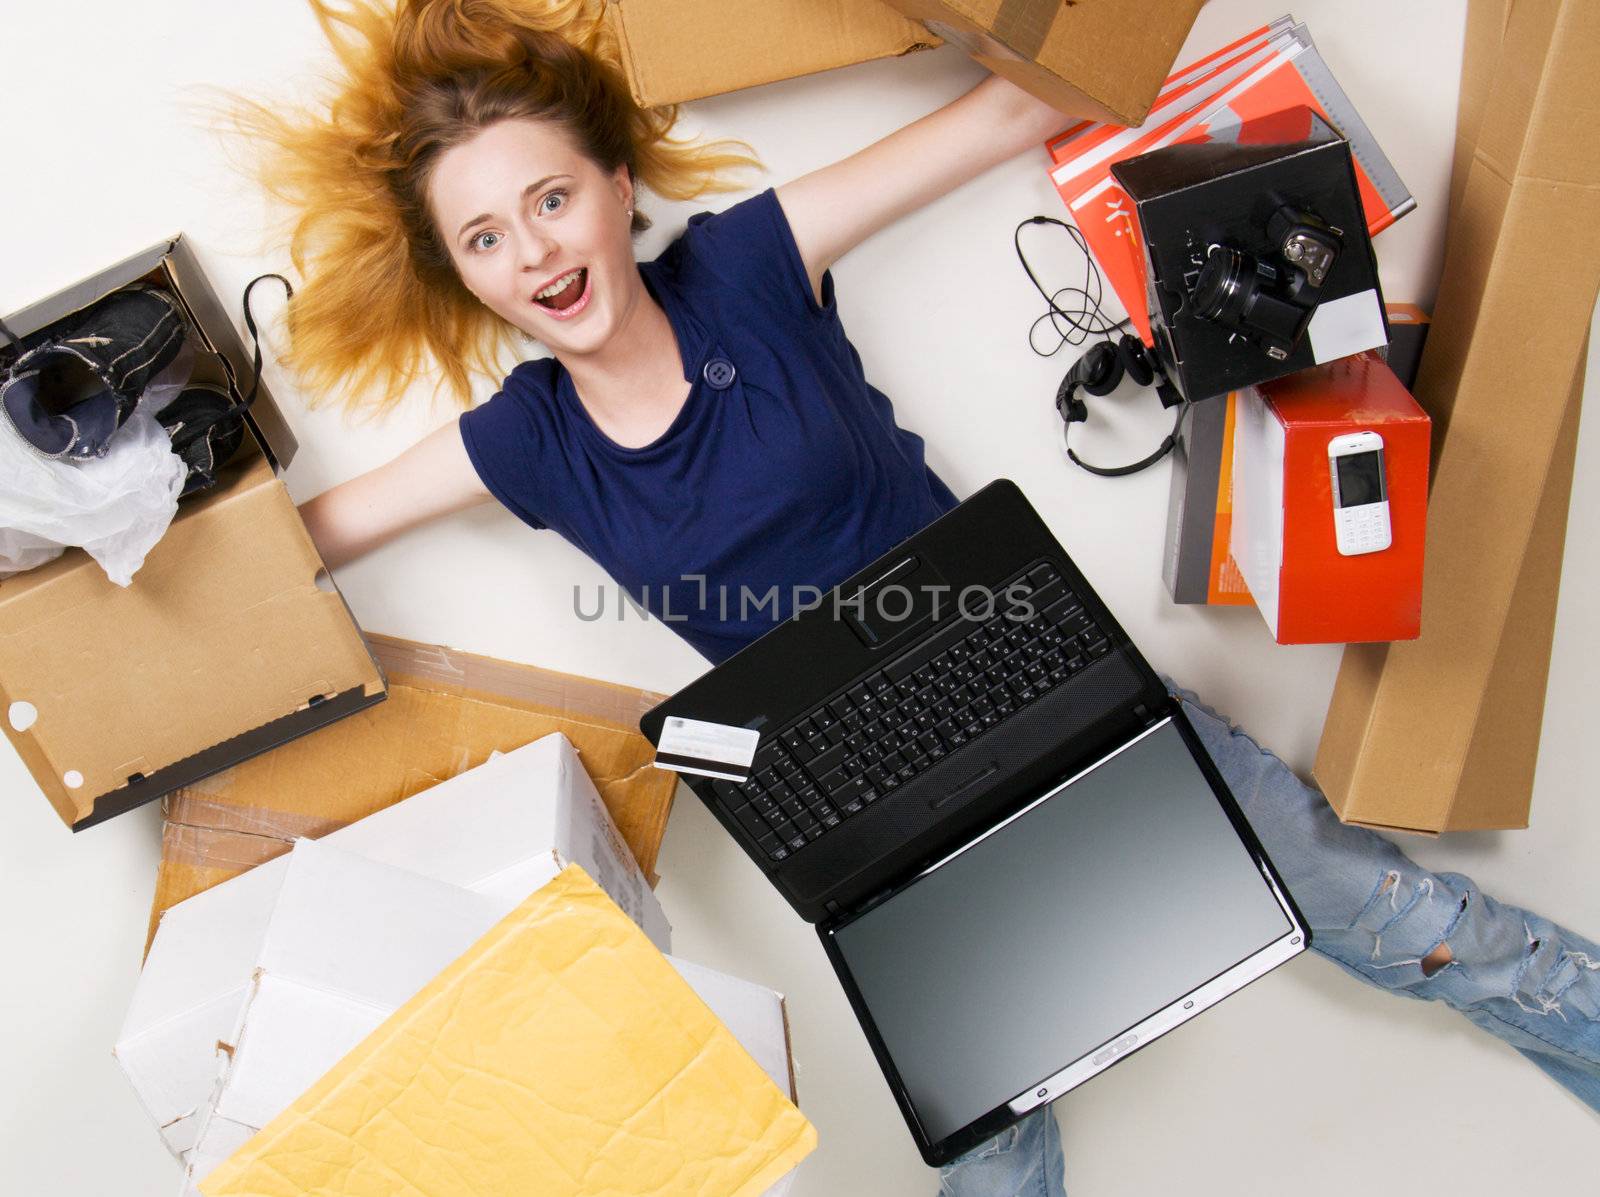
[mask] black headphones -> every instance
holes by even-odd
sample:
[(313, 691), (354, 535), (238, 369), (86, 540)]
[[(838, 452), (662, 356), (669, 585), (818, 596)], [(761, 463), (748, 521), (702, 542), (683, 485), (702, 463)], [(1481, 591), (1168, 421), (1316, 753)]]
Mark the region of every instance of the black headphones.
[[(1175, 445), (1185, 403), (1162, 369), (1137, 336), (1116, 333), (1130, 321), (1111, 322), (1102, 309), (1103, 280), (1080, 230), (1066, 221), (1037, 215), (1021, 221), (1014, 232), (1014, 249), (1027, 276), (1045, 300), (1049, 311), (1035, 320), (1029, 332), (1029, 344), (1037, 355), (1051, 356), (1067, 344), (1078, 345), (1091, 336), (1104, 336), (1074, 364), (1058, 388), (1055, 403), (1063, 423), (1063, 443), (1070, 460), (1084, 470), (1103, 477), (1125, 476), (1142, 470), (1162, 459)], [(1088, 406), (1079, 392), (1102, 398), (1114, 391), (1126, 375), (1142, 388), (1154, 385), (1164, 407), (1178, 409), (1172, 431), (1152, 454), (1134, 463), (1115, 467), (1096, 466), (1081, 459), (1066, 442), (1072, 423), (1088, 421)], [(1045, 291), (1026, 260), (1020, 245), (1020, 231), (1028, 224), (1057, 225), (1066, 231), (1084, 256), (1085, 274), (1083, 285), (1060, 288), (1053, 295)], [(1039, 325), (1048, 319), (1060, 340), (1052, 349), (1040, 350), (1032, 338)], [(1074, 308), (1063, 308), (1064, 301), (1078, 305)]]
[[(1063, 421), (1063, 442), (1069, 459), (1088, 472), (1105, 477), (1126, 476), (1140, 471), (1156, 463), (1174, 448), (1182, 415), (1183, 399), (1138, 337), (1124, 333), (1114, 341), (1109, 339), (1095, 345), (1074, 364), (1058, 388), (1055, 405)], [(1155, 451), (1139, 461), (1116, 467), (1097, 466), (1082, 460), (1066, 442), (1072, 423), (1088, 421), (1088, 405), (1078, 394), (1080, 390), (1096, 397), (1107, 396), (1118, 387), (1126, 375), (1142, 388), (1154, 385), (1164, 408), (1178, 408), (1172, 432), (1166, 436)]]

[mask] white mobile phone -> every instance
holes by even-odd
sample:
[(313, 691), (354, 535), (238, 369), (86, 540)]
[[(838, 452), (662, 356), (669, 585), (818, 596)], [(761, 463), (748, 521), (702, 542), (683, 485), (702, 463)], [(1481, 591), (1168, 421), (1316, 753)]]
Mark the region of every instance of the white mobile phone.
[(1336, 436), (1329, 441), (1328, 452), (1332, 483), (1333, 511), (1338, 553), (1349, 556), (1381, 551), (1390, 547), (1392, 538), (1382, 438), (1377, 432), (1365, 431)]

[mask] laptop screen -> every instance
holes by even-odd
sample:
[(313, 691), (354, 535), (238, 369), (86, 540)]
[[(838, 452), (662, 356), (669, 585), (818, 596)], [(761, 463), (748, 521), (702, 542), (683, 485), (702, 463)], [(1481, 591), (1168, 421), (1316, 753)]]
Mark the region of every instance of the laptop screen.
[(836, 947), (930, 1140), (938, 1143), (1288, 934), (1291, 924), (1173, 724), (1169, 721), (922, 875), (882, 903), (832, 932)]

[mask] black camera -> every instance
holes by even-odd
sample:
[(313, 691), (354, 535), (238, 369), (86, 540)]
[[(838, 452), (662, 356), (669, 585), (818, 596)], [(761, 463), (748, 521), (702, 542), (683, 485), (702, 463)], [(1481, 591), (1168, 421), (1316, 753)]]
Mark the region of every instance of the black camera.
[(1299, 108), (1247, 120), (1203, 140), (1180, 142), (1113, 165), (1112, 176), (1133, 203), (1143, 244), (1148, 307), (1155, 354), (1164, 372), (1186, 400), (1199, 401), (1388, 343), (1377, 271), (1348, 142), (1311, 109)]
[(1224, 244), (1212, 244), (1191, 293), (1194, 316), (1229, 329), (1256, 345), (1275, 361), (1285, 360), (1301, 340), (1320, 300), (1321, 288), (1340, 253), (1342, 233), (1309, 214), (1284, 203), (1270, 217), (1267, 234), (1274, 251), (1271, 259), (1260, 259), (1245, 250)]

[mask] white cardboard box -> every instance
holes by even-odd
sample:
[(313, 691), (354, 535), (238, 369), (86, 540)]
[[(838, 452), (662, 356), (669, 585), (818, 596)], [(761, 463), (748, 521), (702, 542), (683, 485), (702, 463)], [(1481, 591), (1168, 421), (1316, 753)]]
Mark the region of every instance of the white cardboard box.
[(232, 1049), (219, 1055), (217, 1080), (201, 1116), (187, 1175), (198, 1180), (291, 1103), (326, 1071), (508, 913), (502, 903), (473, 891), (387, 865), (324, 843), (302, 840), (292, 850), (235, 1026), (226, 1038)]
[[(326, 836), (319, 842), (471, 892), (491, 901), (502, 916), (571, 863), (580, 863), (663, 951), (669, 949), (671, 928), (566, 737), (553, 733)], [(161, 920), (114, 1053), (171, 1151), (182, 1160), (196, 1142), (200, 1117), (231, 1047), (291, 857), (280, 857), (172, 907)]]
[(1279, 585), (1283, 562), (1285, 430), (1254, 386), (1237, 393), (1233, 475), (1234, 501), (1230, 551), (1261, 614), (1275, 636), (1279, 625)]
[[(198, 1136), (185, 1173), (184, 1197), (201, 1197), (196, 1184), (282, 1111), (505, 914), (498, 903), (477, 894), (316, 842), (300, 841), (293, 851), (260, 947), (260, 955), (210, 1101), (201, 1112)], [(783, 999), (770, 990), (675, 959), (673, 965), (783, 1091), (794, 1094)], [(768, 1194), (784, 1194), (790, 1182), (786, 1176)]]

